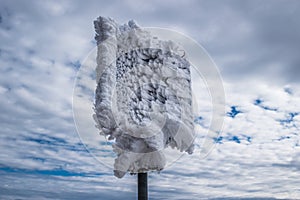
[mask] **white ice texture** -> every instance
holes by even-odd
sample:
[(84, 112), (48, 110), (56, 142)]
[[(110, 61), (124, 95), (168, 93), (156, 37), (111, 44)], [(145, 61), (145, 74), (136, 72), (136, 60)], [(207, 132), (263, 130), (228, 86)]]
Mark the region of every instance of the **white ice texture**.
[(121, 179), (127, 172), (136, 173), (150, 171), (160, 171), (166, 166), (166, 158), (163, 150), (168, 147), (175, 148), (182, 152), (192, 153), (194, 147), (193, 143), (195, 135), (193, 121), (190, 64), (185, 58), (185, 54), (182, 48), (171, 41), (164, 41), (150, 34), (150, 32), (138, 26), (133, 20), (124, 25), (120, 25), (110, 18), (99, 17), (94, 22), (96, 34), (95, 38), (98, 46), (96, 75), (97, 85), (95, 97), (95, 112), (94, 116), (96, 127), (100, 129), (100, 134), (113, 141), (113, 149), (117, 156), (114, 165), (114, 174)]

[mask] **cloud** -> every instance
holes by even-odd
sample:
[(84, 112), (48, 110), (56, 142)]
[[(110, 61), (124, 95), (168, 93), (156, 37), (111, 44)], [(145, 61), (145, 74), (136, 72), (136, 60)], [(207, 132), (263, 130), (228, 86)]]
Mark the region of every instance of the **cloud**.
[(124, 1), (120, 2), (94, 1), (85, 2), (79, 1), (21, 1), (17, 3), (12, 1), (3, 1), (0, 10), (0, 34), (1, 38), (0, 63), (0, 124), (1, 128), (0, 141), (0, 172), (1, 176), (0, 197), (4, 199), (100, 199), (116, 199), (121, 196), (125, 199), (135, 199), (136, 177), (128, 175), (122, 180), (114, 179), (111, 169), (95, 159), (85, 148), (77, 134), (73, 120), (72, 99), (74, 82), (79, 65), (88, 53), (95, 46), (94, 39), (93, 21), (98, 15), (111, 16), (121, 23), (134, 18), (142, 26), (157, 26), (171, 28), (189, 35), (204, 45), (219, 67), (223, 76), (226, 95), (226, 116), (223, 130), (219, 138), (215, 138), (218, 144), (212, 153), (205, 159), (201, 160), (199, 154), (201, 146), (210, 123), (211, 103), (203, 88), (196, 91), (199, 105), (197, 122), (198, 133), (196, 153), (192, 156), (183, 156), (160, 174), (150, 173), (150, 196), (154, 199), (187, 199), (199, 199), (277, 198), (294, 199), (300, 196), (298, 188), (299, 182), (299, 137), (300, 115), (299, 104), (300, 100), (299, 71), (299, 5), (298, 1), (228, 1), (224, 3), (217, 1), (180, 1), (175, 4), (171, 1), (158, 1), (148, 2)]
[[(125, 199), (131, 199), (135, 198), (134, 176), (125, 182), (118, 180), (115, 178), (109, 178), (103, 175), (97, 175), (97, 177), (83, 177), (79, 176), (75, 177), (69, 176), (49, 176), (45, 174), (22, 174), (13, 172), (9, 173), (1, 173), (3, 180), (0, 189), (0, 197), (4, 199), (78, 199), (105, 199), (112, 200), (117, 199), (121, 196)], [(12, 185), (12, 181), (15, 180), (15, 176), (19, 176), (19, 182)], [(110, 186), (114, 185), (114, 187)]]
[[(223, 5), (217, 1), (203, 2), (199, 1), (198, 6), (194, 5), (198, 12), (194, 16), (194, 20), (189, 23), (189, 30), (194, 30), (193, 35), (200, 43), (204, 45), (221, 69), (223, 77), (232, 81), (239, 81), (245, 79), (258, 79), (267, 81), (271, 84), (280, 84), (288, 82), (298, 82), (299, 68), (297, 64), (299, 60), (296, 52), (299, 50), (299, 21), (296, 20), (300, 14), (298, 11), (299, 6), (299, 2), (293, 0), (286, 4), (282, 1), (277, 1), (272, 3), (269, 1), (260, 2), (256, 1), (227, 1)], [(276, 78), (276, 83), (271, 81)]]

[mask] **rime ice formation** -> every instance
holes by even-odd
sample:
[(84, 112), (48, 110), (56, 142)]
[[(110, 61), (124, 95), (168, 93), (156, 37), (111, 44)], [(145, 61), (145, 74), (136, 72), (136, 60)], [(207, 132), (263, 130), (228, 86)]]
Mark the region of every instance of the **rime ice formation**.
[(190, 64), (184, 57), (182, 49), (171, 41), (163, 41), (138, 26), (133, 20), (124, 25), (120, 25), (110, 18), (99, 17), (94, 23), (98, 48), (96, 74), (97, 86), (95, 98), (95, 110), (94, 119), (96, 123), (96, 127), (100, 129), (100, 133), (110, 140), (114, 140), (113, 148), (117, 155), (114, 166), (115, 176), (121, 178), (128, 172), (137, 173), (152, 170), (162, 170), (166, 164), (166, 160), (163, 150), (167, 147), (176, 148), (181, 151), (193, 153), (194, 126), (193, 126)]

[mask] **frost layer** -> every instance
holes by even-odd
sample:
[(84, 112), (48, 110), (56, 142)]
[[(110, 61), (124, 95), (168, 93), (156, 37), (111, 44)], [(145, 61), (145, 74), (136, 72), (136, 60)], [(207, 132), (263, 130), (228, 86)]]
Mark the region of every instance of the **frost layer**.
[(94, 118), (96, 125), (100, 130), (100, 134), (105, 136), (110, 140), (114, 140), (113, 148), (117, 155), (114, 166), (115, 176), (122, 178), (127, 171), (134, 173), (163, 169), (166, 163), (166, 159), (163, 150), (167, 147), (176, 148), (181, 151), (192, 153), (193, 149), (194, 132), (192, 110), (192, 100), (190, 70), (190, 64), (185, 58), (184, 51), (172, 41), (163, 41), (138, 26), (133, 20), (124, 25), (120, 25), (109, 18), (100, 17), (94, 22), (96, 33), (95, 38), (98, 46), (96, 76), (97, 84), (95, 99), (95, 111)]

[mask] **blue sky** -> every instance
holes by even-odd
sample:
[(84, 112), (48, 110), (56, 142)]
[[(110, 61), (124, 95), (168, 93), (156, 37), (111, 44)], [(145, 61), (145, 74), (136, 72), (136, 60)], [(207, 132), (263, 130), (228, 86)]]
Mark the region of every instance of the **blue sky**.
[[(115, 178), (111, 168), (95, 159), (85, 148), (77, 133), (73, 119), (72, 100), (74, 83), (79, 66), (88, 53), (95, 47), (93, 21), (98, 15), (109, 16), (122, 23), (134, 18), (140, 26), (169, 28), (183, 33), (193, 38), (203, 46), (214, 60), (222, 75), (226, 98), (226, 113), (222, 134), (215, 140), (216, 146), (209, 156), (201, 160), (198, 155), (184, 156), (159, 174), (151, 172), (149, 182), (152, 199), (294, 199), (300, 199), (300, 143), (299, 139), (300, 113), (300, 62), (299, 58), (300, 24), (300, 2), (295, 0), (234, 1), (147, 1), (20, 1), (1, 0), (0, 7), (0, 113), (0, 178), (0, 199), (134, 199), (136, 194), (136, 176), (127, 175), (122, 179)], [(196, 120), (199, 131), (206, 132), (209, 122), (208, 99), (204, 98), (197, 101), (203, 111)]]

